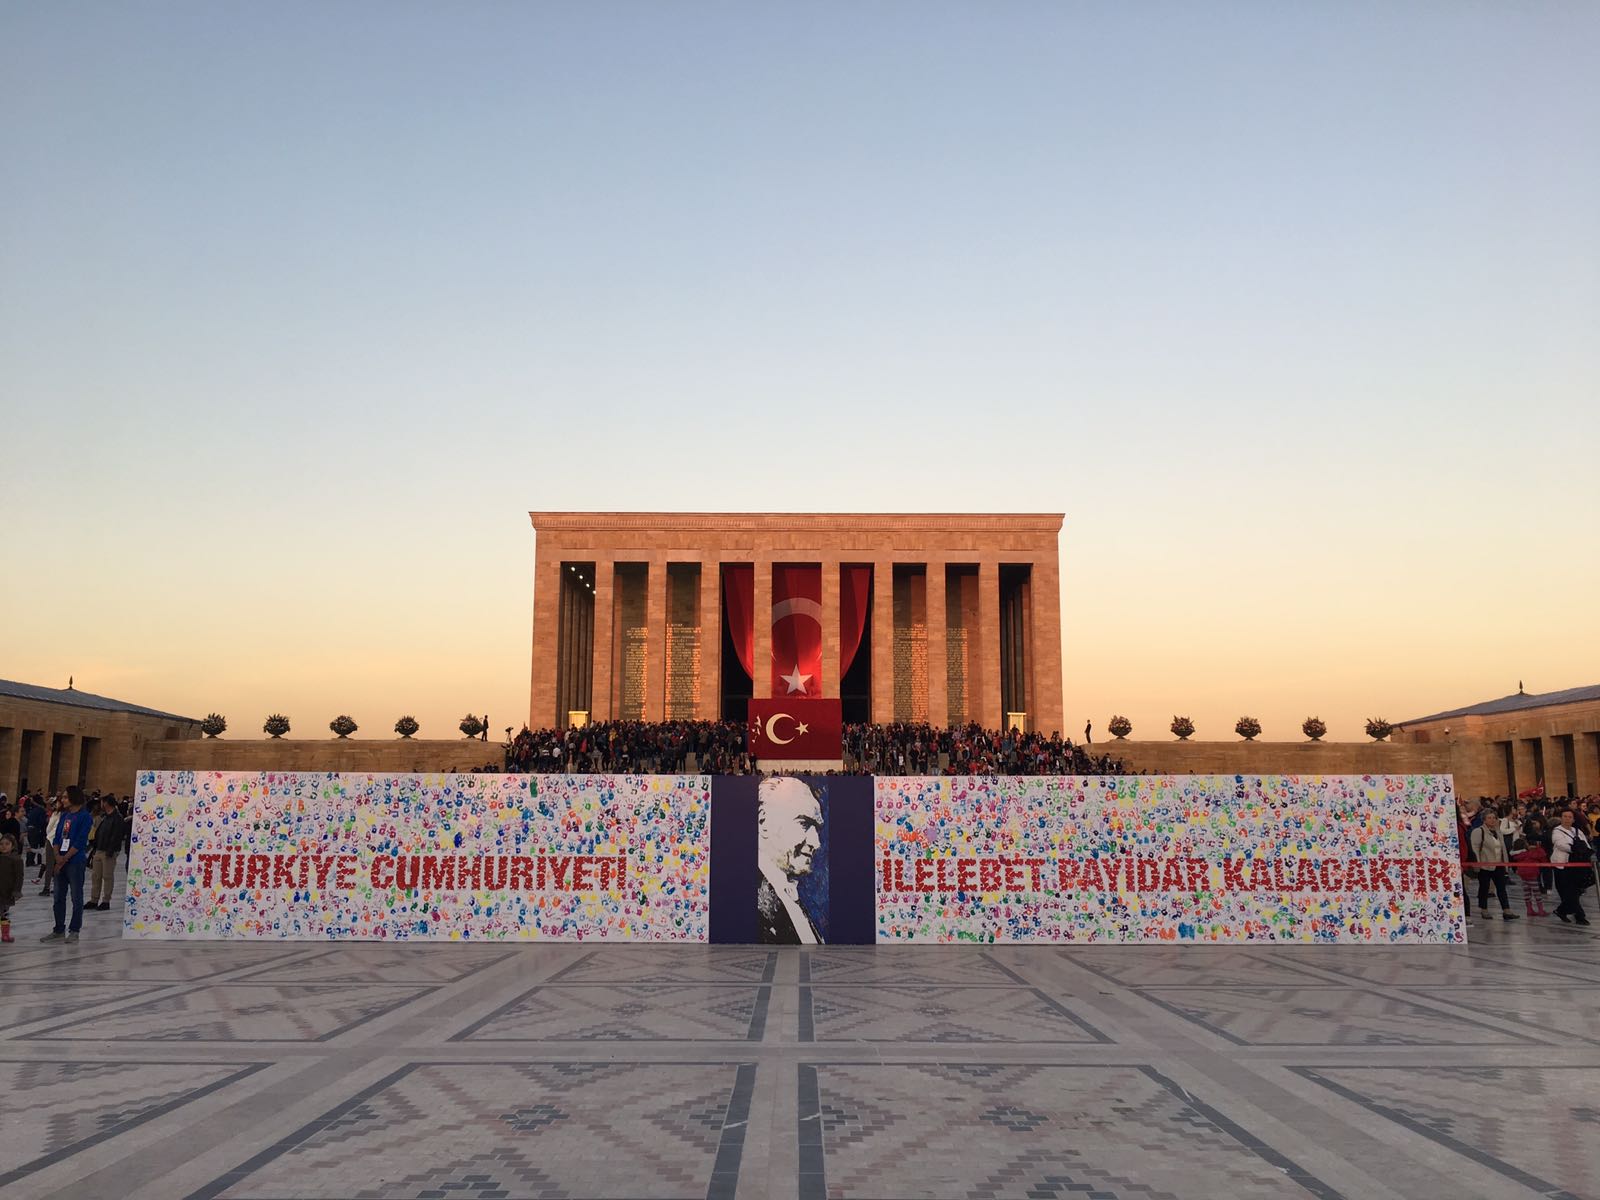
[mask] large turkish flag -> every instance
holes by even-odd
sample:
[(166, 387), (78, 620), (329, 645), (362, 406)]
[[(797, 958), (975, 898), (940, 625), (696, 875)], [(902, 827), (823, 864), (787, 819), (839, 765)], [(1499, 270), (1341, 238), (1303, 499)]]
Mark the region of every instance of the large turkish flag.
[(764, 760), (837, 760), (842, 758), (842, 715), (840, 699), (806, 699), (794, 698), (750, 699), (748, 710), (749, 725), (748, 744), (753, 757)]
[(814, 565), (776, 565), (772, 568), (771, 663), (772, 695), (782, 697), (820, 697), (823, 626), (821, 567)]

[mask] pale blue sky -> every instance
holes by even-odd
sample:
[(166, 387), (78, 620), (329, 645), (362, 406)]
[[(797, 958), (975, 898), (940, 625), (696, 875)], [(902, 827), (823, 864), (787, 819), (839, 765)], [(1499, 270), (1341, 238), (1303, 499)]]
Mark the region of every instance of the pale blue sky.
[(1453, 4), (9, 4), (0, 10), (0, 505), (5, 560), (0, 675), (84, 686), (191, 713), (223, 706), (244, 733), (269, 709), (295, 707), (309, 733), (345, 710), (379, 733), (405, 708), (436, 728), (469, 708), (525, 712), (532, 548), (528, 508), (1063, 510), (1068, 725), (1126, 710), (1143, 729), (1188, 710), (1207, 733), (1251, 711), (1279, 736), (1313, 710), (1353, 737), (1363, 715), (1407, 716), (1504, 692), (1600, 681), (1595, 460), (1600, 431), (1600, 6)]

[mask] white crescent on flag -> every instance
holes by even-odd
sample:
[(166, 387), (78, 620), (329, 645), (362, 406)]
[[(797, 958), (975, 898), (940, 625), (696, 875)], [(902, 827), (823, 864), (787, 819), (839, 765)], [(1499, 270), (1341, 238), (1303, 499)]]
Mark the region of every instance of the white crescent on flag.
[(802, 597), (786, 599), (773, 605), (772, 620), (774, 624), (788, 616), (804, 616), (809, 617), (821, 625), (823, 617), (822, 606), (817, 601)]
[(796, 720), (793, 716), (787, 713), (776, 713), (767, 719), (765, 727), (766, 738), (777, 745), (787, 745), (794, 738), (779, 738), (775, 732), (776, 723), (783, 719)]

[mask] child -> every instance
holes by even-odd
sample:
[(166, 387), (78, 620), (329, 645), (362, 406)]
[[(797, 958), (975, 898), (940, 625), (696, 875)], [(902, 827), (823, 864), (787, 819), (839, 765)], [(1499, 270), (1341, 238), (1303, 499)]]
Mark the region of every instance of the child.
[(1539, 888), (1541, 865), (1548, 862), (1548, 855), (1543, 845), (1536, 841), (1530, 841), (1527, 848), (1510, 855), (1517, 865), (1516, 870), (1523, 882), (1525, 902), (1528, 916), (1546, 916), (1543, 891)]
[(9, 835), (0, 836), (0, 943), (14, 942), (9, 917), (10, 908), (20, 899), (24, 883), (25, 869), (14, 839)]

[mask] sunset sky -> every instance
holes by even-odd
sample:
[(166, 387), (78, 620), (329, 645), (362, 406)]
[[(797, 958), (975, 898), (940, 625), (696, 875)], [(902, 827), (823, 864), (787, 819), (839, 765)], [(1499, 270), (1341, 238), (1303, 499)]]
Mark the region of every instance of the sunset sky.
[(1181, 712), (1219, 738), (1246, 712), (1285, 739), (1313, 712), (1349, 740), (1369, 715), (1397, 720), (1505, 694), (1600, 682), (1600, 5), (1441, 2), (1392, 4), (686, 3), (6, 4), (0, 15), (0, 677), (89, 690), (185, 714), (226, 713), (231, 736), (256, 737), (268, 711), (319, 738), (339, 712), (382, 737), (403, 712), (445, 737), (465, 711), (488, 712), (496, 733), (527, 718), (534, 510), (1062, 511), (1064, 670), (1069, 731), (1123, 712), (1149, 737)]

